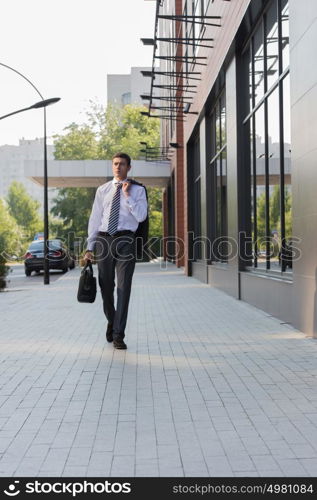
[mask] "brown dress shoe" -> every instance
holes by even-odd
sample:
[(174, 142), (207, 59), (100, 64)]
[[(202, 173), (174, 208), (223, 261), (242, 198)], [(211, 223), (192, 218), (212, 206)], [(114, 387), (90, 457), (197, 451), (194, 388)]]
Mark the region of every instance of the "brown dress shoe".
[(106, 338), (108, 342), (112, 342), (113, 340), (113, 325), (109, 323), (108, 324), (106, 332)]

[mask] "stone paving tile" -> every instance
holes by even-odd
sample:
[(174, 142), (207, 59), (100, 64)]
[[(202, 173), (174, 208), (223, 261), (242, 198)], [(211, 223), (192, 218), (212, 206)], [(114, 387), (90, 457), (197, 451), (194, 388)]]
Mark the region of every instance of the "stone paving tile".
[(138, 477), (158, 477), (159, 475), (159, 465), (157, 460), (147, 460), (143, 461), (137, 461), (136, 464), (136, 474), (134, 474)]
[[(133, 283), (127, 329), (128, 351), (116, 351), (105, 340), (105, 320), (102, 313), (100, 290), (94, 303), (86, 306), (75, 301), (80, 269), (68, 273), (42, 289), (1, 294), (0, 313), (6, 320), (0, 335), (0, 475), (73, 476), (155, 476), (180, 477), (317, 476), (317, 391), (315, 385), (317, 370), (317, 343), (300, 332), (259, 310), (185, 275), (172, 264), (147, 263), (137, 264)], [(34, 329), (34, 314), (39, 323), (47, 325), (45, 329)]]
[(307, 476), (307, 472), (299, 460), (295, 459), (281, 459), (277, 458), (276, 460), (279, 466), (285, 475), (290, 477), (295, 476)]
[(130, 477), (135, 476), (135, 455), (124, 455), (116, 456), (116, 454), (113, 458), (110, 474), (110, 476), (115, 477), (125, 477), (123, 476)]
[(306, 458), (308, 459), (300, 459), (299, 461), (304, 468), (310, 476), (315, 477), (317, 477), (317, 459), (315, 458), (309, 459), (311, 458)]

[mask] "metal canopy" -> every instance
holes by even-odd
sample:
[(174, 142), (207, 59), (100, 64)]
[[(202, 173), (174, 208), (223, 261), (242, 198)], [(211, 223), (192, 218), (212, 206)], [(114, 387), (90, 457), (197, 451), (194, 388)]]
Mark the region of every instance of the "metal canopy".
[[(141, 114), (145, 116), (184, 123), (185, 114), (199, 114), (195, 111), (189, 111), (192, 99), (191, 95), (197, 92), (197, 86), (189, 82), (193, 80), (200, 81), (201, 71), (195, 71), (195, 66), (206, 66), (207, 56), (197, 56), (194, 47), (215, 48), (206, 42), (214, 42), (214, 38), (204, 36), (205, 31), (199, 28), (200, 34), (195, 36), (194, 25), (215, 27), (220, 28), (222, 16), (218, 15), (189, 15), (184, 10), (182, 14), (165, 14), (160, 10), (165, 0), (157, 0), (156, 7), (154, 38), (140, 38), (144, 45), (153, 46), (152, 71), (141, 71), (143, 76), (151, 78), (151, 86), (149, 95), (143, 94), (141, 98), (148, 101), (148, 111)], [(178, 25), (179, 31), (174, 29), (173, 36), (159, 36), (158, 31), (159, 20), (165, 20)], [(155, 60), (175, 62), (175, 67), (169, 68), (165, 71), (155, 66)], [(171, 53), (167, 55), (158, 54), (158, 45), (165, 42), (170, 44), (172, 48)], [(183, 36), (182, 29), (183, 23), (191, 24), (193, 28), (189, 36)], [(162, 95), (154, 95), (154, 88), (162, 89)], [(155, 104), (155, 101), (167, 101), (168, 105)], [(164, 81), (164, 77), (170, 77), (170, 82)], [(147, 156), (152, 156), (147, 148), (146, 152)], [(161, 114), (156, 114), (157, 110)], [(162, 77), (163, 81), (158, 79)]]
[(204, 21), (207, 19), (221, 19), (221, 16), (206, 16), (188, 15), (182, 14), (184, 15), (171, 15), (159, 14), (157, 18), (162, 19), (173, 20), (183, 22), (188, 22), (189, 20), (196, 24), (204, 25), (213, 26), (219, 27), (221, 25)]
[(146, 77), (152, 77), (155, 79), (155, 75), (162, 76), (176, 76), (180, 79), (189, 79), (199, 81), (202, 79), (200, 78), (193, 77), (187, 75), (191, 74), (196, 75), (201, 75), (201, 72), (197, 72), (191, 71), (192, 72), (176, 71), (148, 71), (144, 70), (140, 72), (142, 73), (142, 75)]

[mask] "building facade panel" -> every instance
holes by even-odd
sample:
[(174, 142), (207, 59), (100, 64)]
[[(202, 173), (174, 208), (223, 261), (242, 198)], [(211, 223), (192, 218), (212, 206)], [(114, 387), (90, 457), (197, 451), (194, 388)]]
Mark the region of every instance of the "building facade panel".
[[(242, 0), (238, 2), (219, 0), (212, 2), (197, 0), (182, 0), (183, 23), (181, 32), (186, 42), (164, 44), (164, 55), (183, 56), (182, 63), (174, 66), (179, 72), (186, 67), (187, 87), (174, 87), (174, 97), (188, 99), (187, 107), (177, 116), (185, 122), (178, 129), (172, 120), (162, 120), (162, 134), (166, 145), (170, 140), (183, 144), (181, 156), (174, 153), (171, 163), (170, 197), (177, 203), (167, 205), (176, 212), (168, 215), (169, 220), (175, 219), (176, 233), (187, 235), (185, 258), (185, 272), (240, 299), (248, 302), (312, 335), (317, 335), (317, 172), (316, 168), (317, 122), (317, 68), (313, 63), (317, 42), (317, 2), (308, 0), (304, 4), (295, 0)], [(161, 32), (170, 37), (174, 36), (171, 18), (161, 21)], [(170, 13), (180, 12), (179, 1), (159, 2)], [(220, 16), (220, 27), (208, 26), (209, 19), (205, 15)], [(192, 70), (202, 73), (196, 87), (190, 87)], [(204, 26), (195, 25), (189, 16), (201, 12)], [(176, 84), (166, 73), (165, 82)], [(184, 201), (180, 203), (178, 193), (184, 193)], [(183, 179), (177, 173), (180, 165)], [(170, 235), (174, 226), (169, 223)], [(212, 46), (199, 48), (199, 44)]]
[(317, 199), (316, 195), (317, 183), (316, 158), (317, 132), (317, 76), (316, 65), (311, 63), (314, 61), (317, 42), (317, 2), (308, 1), (302, 9), (296, 0), (290, 0), (290, 57), (291, 79), (291, 98), (292, 172), (293, 186), (293, 232), (299, 239), (298, 245), (301, 254), (300, 258), (294, 261), (293, 277), (294, 283), (294, 296), (293, 307), (294, 315), (293, 322), (296, 327), (312, 335), (317, 335), (317, 300), (316, 296), (317, 282), (317, 215)]
[(227, 203), (226, 209), (227, 217), (228, 257), (227, 261), (225, 265), (208, 264), (208, 283), (219, 288), (236, 297), (239, 297), (238, 276), (238, 226), (237, 203), (237, 144), (236, 140), (237, 134), (236, 92), (236, 62), (234, 56), (227, 67), (225, 81), (226, 111), (226, 162), (227, 172), (226, 179), (227, 191), (226, 195)]

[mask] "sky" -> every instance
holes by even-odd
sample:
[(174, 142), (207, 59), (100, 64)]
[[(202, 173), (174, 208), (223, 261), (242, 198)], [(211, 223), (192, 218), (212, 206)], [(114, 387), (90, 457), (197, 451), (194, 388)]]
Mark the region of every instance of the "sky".
[[(139, 38), (147, 37), (154, 38), (155, 1), (141, 0), (1, 0), (0, 9), (0, 62), (9, 65), (23, 74), (34, 84), (45, 98), (61, 97), (61, 101), (47, 108), (47, 129), (48, 143), (52, 143), (51, 135), (63, 133), (63, 129), (72, 122), (83, 123), (90, 99), (105, 104), (107, 97), (107, 74), (128, 74), (132, 66), (152, 66), (153, 47), (144, 47)], [(0, 65), (0, 116), (31, 105), (40, 100), (38, 94), (23, 78)], [(43, 136), (43, 112), (39, 109), (24, 112), (0, 121), (0, 146), (6, 144), (18, 144), (20, 138), (31, 139)]]

